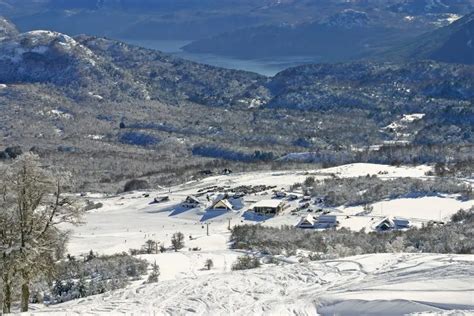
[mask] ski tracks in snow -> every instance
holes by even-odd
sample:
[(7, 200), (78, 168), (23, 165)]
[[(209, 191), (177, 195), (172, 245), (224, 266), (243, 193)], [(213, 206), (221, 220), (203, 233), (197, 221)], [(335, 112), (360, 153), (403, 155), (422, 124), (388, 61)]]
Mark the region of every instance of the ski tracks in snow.
[(444, 310), (459, 307), (473, 307), (474, 260), (470, 256), (456, 255), (413, 254), (376, 254), (351, 257), (345, 259), (268, 266), (258, 269), (209, 274), (177, 280), (163, 281), (155, 284), (135, 285), (128, 288), (101, 295), (50, 307), (39, 312), (47, 314), (79, 314), (94, 315), (106, 313), (121, 314), (184, 315), (309, 315), (339, 313), (343, 315), (352, 309), (362, 313), (400, 306), (400, 314), (393, 310), (393, 315), (400, 315), (409, 312)]

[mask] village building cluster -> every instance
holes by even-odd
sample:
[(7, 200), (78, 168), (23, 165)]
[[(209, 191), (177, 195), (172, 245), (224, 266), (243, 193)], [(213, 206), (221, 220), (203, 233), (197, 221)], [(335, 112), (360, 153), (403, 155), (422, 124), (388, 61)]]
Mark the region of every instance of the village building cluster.
[[(289, 192), (282, 188), (278, 190), (276, 186), (258, 185), (242, 185), (235, 187), (214, 185), (198, 189), (195, 194), (186, 196), (177, 207), (184, 209), (199, 209), (206, 212), (242, 212), (242, 216), (246, 219), (262, 221), (282, 215), (300, 216), (295, 222), (295, 226), (302, 229), (334, 229), (340, 226), (339, 218), (343, 217), (347, 219), (349, 216), (341, 214), (339, 210), (324, 206), (324, 198), (305, 195), (299, 192)], [(408, 229), (411, 225), (408, 219), (393, 217), (383, 217), (378, 219), (372, 218), (374, 222), (372, 229), (379, 232)], [(161, 203), (170, 201), (169, 196), (159, 196), (154, 198), (153, 203)]]

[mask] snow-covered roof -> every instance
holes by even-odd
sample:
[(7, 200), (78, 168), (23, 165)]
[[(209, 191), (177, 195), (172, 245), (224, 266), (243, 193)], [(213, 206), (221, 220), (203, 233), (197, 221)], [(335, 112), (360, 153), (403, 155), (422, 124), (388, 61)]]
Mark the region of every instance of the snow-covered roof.
[(391, 226), (393, 226), (394, 225), (393, 220), (389, 217), (384, 217), (384, 218), (376, 222), (375, 225), (376, 228), (380, 226), (385, 223), (386, 223)]
[(192, 201), (197, 203), (201, 203), (201, 201), (196, 197), (192, 195), (188, 195), (190, 196), (187, 196), (186, 201)]
[(279, 207), (282, 202), (283, 201), (277, 200), (271, 199), (273, 200), (262, 200), (254, 204), (253, 207), (266, 207), (275, 208)]
[(310, 225), (314, 225), (315, 221), (316, 222), (314, 217), (310, 214), (306, 215), (308, 216), (302, 218), (298, 224), (297, 226), (305, 225), (309, 224)]
[(227, 199), (221, 199), (216, 201), (215, 201), (212, 206), (212, 208), (219, 207), (220, 205), (230, 209), (232, 209), (232, 205), (230, 203)]
[(376, 226), (377, 226), (385, 222), (389, 223), (393, 225), (393, 224), (402, 223), (409, 223), (409, 220), (405, 218), (400, 217), (396, 217), (389, 216), (385, 217), (381, 220), (378, 221)]

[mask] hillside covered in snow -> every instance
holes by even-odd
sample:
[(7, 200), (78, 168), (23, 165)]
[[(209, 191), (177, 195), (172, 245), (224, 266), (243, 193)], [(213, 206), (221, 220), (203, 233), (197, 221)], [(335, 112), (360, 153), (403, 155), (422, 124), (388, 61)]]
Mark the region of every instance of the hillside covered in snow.
[(376, 254), (352, 257), (336, 260), (268, 267), (242, 272), (222, 273), (163, 282), (155, 285), (138, 285), (95, 297), (84, 299), (32, 312), (36, 315), (62, 315), (79, 314), (98, 315), (106, 313), (126, 314), (185, 315), (193, 314), (200, 315), (358, 315), (399, 315), (430, 312), (434, 315), (450, 315), (449, 310), (459, 310), (453, 315), (469, 315), (474, 307), (473, 300), (474, 288), (472, 288), (474, 263), (471, 255)]
[[(398, 238), (391, 244), (389, 253), (365, 254), (341, 258), (342, 250), (336, 247), (333, 258), (313, 261), (313, 254), (304, 248), (288, 254), (278, 254), (234, 247), (230, 230), (240, 225), (251, 225), (277, 228), (283, 226), (294, 227), (306, 216), (322, 217), (333, 216), (338, 220), (336, 230), (347, 229), (354, 231), (364, 230), (364, 234), (389, 234), (378, 230), (377, 224), (386, 218), (405, 218), (411, 227), (423, 227), (427, 225), (443, 225), (460, 209), (467, 210), (474, 206), (474, 199), (462, 199), (456, 194), (421, 194), (380, 200), (368, 206), (346, 206), (328, 207), (311, 197), (309, 206), (305, 206), (308, 200), (294, 184), (308, 182), (308, 177), (317, 181), (336, 178), (347, 179), (374, 176), (388, 182), (397, 179), (420, 179), (429, 183), (432, 179), (430, 166), (400, 167), (370, 164), (352, 164), (327, 169), (290, 171), (234, 173), (207, 178), (157, 190), (136, 191), (115, 196), (89, 193), (83, 197), (92, 206), (85, 216), (85, 224), (74, 228), (67, 252), (80, 259), (90, 251), (109, 255), (138, 249), (148, 240), (154, 240), (165, 250), (136, 256), (160, 267), (161, 274), (157, 284), (145, 284), (140, 280), (133, 281), (126, 288), (50, 306), (33, 305), (33, 314), (51, 315), (119, 313), (123, 314), (138, 313), (163, 315), (190, 314), (275, 315), (381, 315), (402, 315), (412, 313), (429, 312), (441, 314), (459, 310), (459, 315), (468, 315), (474, 308), (473, 296), (474, 266), (472, 255), (419, 253), (415, 248), (409, 253), (398, 253), (403, 249)], [(264, 264), (259, 268), (246, 271), (233, 271), (236, 260), (244, 254), (256, 255)], [(275, 201), (287, 205), (281, 212), (273, 216), (263, 216), (253, 212), (254, 206)], [(184, 234), (184, 248), (178, 251), (171, 250), (170, 238), (176, 231)], [(324, 229), (311, 228), (302, 230), (309, 234), (319, 232), (324, 233)], [(204, 267), (209, 259), (214, 263), (211, 269)], [(274, 244), (283, 243), (275, 233)], [(472, 180), (458, 179), (469, 186)], [(215, 201), (227, 201), (218, 207)]]

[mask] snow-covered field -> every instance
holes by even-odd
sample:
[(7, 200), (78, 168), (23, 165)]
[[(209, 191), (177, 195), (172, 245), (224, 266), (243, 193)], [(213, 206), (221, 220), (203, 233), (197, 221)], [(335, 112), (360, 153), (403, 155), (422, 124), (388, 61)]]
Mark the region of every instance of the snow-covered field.
[(467, 255), (395, 254), (377, 254), (351, 257), (345, 259), (278, 266), (268, 266), (259, 269), (228, 273), (216, 273), (204, 276), (186, 278), (145, 285), (134, 285), (122, 290), (73, 301), (38, 311), (41, 315), (91, 315), (104, 313), (138, 315), (185, 315), (189, 314), (210, 315), (400, 315), (418, 312), (427, 312), (444, 313), (448, 310), (465, 310), (455, 315), (468, 315), (474, 307), (474, 257)]
[[(271, 190), (266, 194), (250, 194), (241, 199), (231, 200), (234, 211), (210, 211), (205, 208), (210, 204), (205, 195), (201, 197), (205, 206), (186, 210), (179, 205), (187, 196), (199, 194), (199, 190), (213, 186), (266, 185), (288, 190), (291, 184), (304, 181), (309, 174), (320, 179), (336, 174), (341, 177), (353, 177), (376, 173), (379, 178), (410, 177), (424, 178), (430, 166), (400, 167), (366, 164), (352, 164), (323, 170), (259, 172), (215, 176), (151, 192), (136, 192), (110, 197), (89, 193), (86, 199), (102, 203), (103, 207), (87, 212), (84, 225), (73, 228), (73, 235), (69, 244), (69, 252), (76, 256), (92, 250), (101, 254), (111, 254), (141, 247), (147, 239), (156, 240), (169, 247), (171, 235), (179, 231), (185, 235), (185, 249), (153, 255), (140, 255), (150, 262), (157, 261), (161, 271), (160, 282), (155, 285), (134, 284), (126, 289), (46, 308), (33, 307), (43, 314), (96, 314), (101, 312), (137, 314), (146, 313), (162, 314), (243, 315), (260, 314), (275, 315), (350, 315), (368, 314), (377, 315), (399, 315), (409, 312), (474, 309), (474, 257), (466, 255), (392, 254), (366, 255), (338, 260), (276, 266), (266, 265), (260, 269), (243, 272), (231, 272), (231, 265), (241, 253), (229, 249), (229, 227), (244, 223), (276, 226), (297, 224), (301, 216), (292, 216), (290, 211), (299, 201), (287, 202), (291, 206), (280, 215), (266, 220), (245, 216), (245, 211), (257, 202), (271, 197)], [(399, 216), (407, 218), (414, 226), (432, 220), (444, 220), (461, 208), (467, 209), (474, 205), (474, 201), (461, 201), (451, 196), (433, 196), (429, 197), (395, 199), (375, 203), (371, 214), (359, 215), (363, 207), (341, 207), (333, 211), (342, 227), (371, 230), (376, 222), (386, 216)], [(209, 257), (215, 264), (211, 271), (204, 270), (204, 263)], [(156, 196), (169, 196), (169, 202), (151, 203)], [(196, 252), (190, 248), (200, 248)]]

